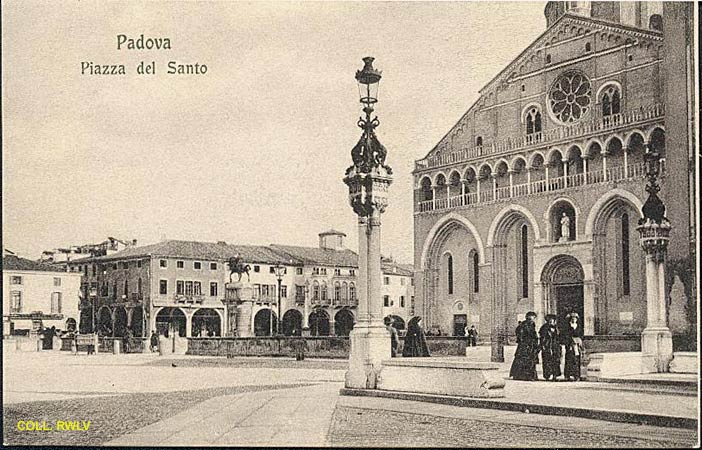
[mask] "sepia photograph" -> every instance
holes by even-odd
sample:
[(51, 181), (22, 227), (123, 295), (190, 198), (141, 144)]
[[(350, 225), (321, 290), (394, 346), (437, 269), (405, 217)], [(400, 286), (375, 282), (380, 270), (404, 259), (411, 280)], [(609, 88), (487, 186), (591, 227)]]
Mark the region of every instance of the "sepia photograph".
[(699, 261), (699, 3), (695, 1), (194, 1), (8, 0), (1, 4), (2, 254), (2, 438), (4, 447), (191, 447), (700, 448)]

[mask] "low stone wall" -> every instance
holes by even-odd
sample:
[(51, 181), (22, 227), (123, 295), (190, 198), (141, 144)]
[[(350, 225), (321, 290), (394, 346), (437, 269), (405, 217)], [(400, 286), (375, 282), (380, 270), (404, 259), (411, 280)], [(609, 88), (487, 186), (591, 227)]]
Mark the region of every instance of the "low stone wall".
[[(114, 346), (114, 340), (122, 340), (122, 345), (121, 349), (122, 353), (143, 353), (148, 347), (148, 338), (132, 338), (128, 345), (125, 338), (100, 337), (98, 351), (102, 353), (112, 353)], [(61, 338), (61, 351), (71, 351), (72, 343), (75, 338), (73, 337)], [(88, 352), (88, 344), (81, 344), (77, 346), (77, 352)]]
[[(248, 337), (246, 338), (188, 338), (188, 347), (187, 354), (205, 356), (295, 356), (294, 343), (299, 338), (287, 337)], [(348, 337), (321, 336), (304, 338), (307, 344), (306, 357), (333, 358), (347, 359), (349, 355), (350, 342)], [(466, 348), (466, 337), (431, 336), (426, 339), (431, 356), (465, 356)], [(405, 341), (401, 337), (401, 342)]]
[[(431, 356), (466, 356), (467, 339), (466, 337), (456, 336), (428, 336), (426, 339), (428, 348)], [(404, 339), (401, 339), (402, 344), (404, 345)]]
[[(206, 356), (225, 356), (229, 357), (240, 356), (295, 356), (295, 342), (300, 338), (286, 337), (248, 337), (244, 338), (188, 338), (188, 348), (186, 354)], [(304, 339), (307, 345), (305, 357), (336, 358), (348, 358), (349, 352), (349, 339), (345, 337), (309, 337)]]
[(641, 352), (641, 339), (640, 335), (595, 335), (593, 336), (585, 336), (583, 339), (583, 344), (586, 353), (601, 353), (605, 352), (609, 353), (630, 352)]

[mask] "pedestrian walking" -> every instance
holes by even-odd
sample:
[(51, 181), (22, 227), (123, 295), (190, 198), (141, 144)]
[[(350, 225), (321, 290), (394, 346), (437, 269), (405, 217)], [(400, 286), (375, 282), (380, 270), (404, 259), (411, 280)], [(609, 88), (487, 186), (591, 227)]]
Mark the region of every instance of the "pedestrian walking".
[(539, 331), (540, 345), (543, 369), (543, 376), (545, 380), (549, 380), (556, 381), (557, 377), (561, 375), (560, 363), (561, 351), (561, 339), (557, 324), (557, 317), (551, 313), (546, 316), (546, 323), (543, 324)]
[(386, 328), (390, 334), (391, 342), (391, 357), (396, 357), (398, 353), (399, 345), (400, 344), (399, 337), (397, 330), (393, 325), (394, 321), (390, 316), (384, 318), (384, 323)]
[(421, 317), (415, 316), (408, 322), (408, 326), (402, 353), (403, 357), (428, 357), (430, 355), (426, 341), (426, 337), (421, 325)]
[(475, 329), (475, 325), (471, 325), (471, 328), (467, 331), (468, 341), (468, 345), (471, 346), (475, 346), (477, 345), (477, 341), (478, 333), (476, 327)]
[(583, 335), (583, 331), (579, 321), (579, 316), (575, 311), (565, 316), (568, 321), (568, 325), (565, 329), (563, 339), (565, 346), (565, 357), (564, 376), (567, 381), (571, 381), (571, 377), (575, 382), (581, 379), (581, 358), (583, 347), (582, 339)]
[(158, 351), (159, 343), (159, 338), (158, 334), (153, 330), (150, 339), (150, 346), (151, 352), (156, 352)]
[(536, 365), (538, 362), (538, 354), (539, 350), (538, 337), (535, 326), (535, 321), (536, 315), (532, 310), (526, 314), (526, 318), (517, 326), (516, 331), (517, 347), (512, 365), (510, 371), (510, 377), (516, 380), (534, 381), (537, 380)]

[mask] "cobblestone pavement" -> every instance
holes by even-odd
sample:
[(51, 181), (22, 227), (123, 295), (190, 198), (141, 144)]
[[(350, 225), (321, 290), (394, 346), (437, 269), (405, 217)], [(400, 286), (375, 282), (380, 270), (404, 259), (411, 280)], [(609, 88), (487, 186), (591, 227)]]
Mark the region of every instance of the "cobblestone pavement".
[[(262, 386), (225, 387), (164, 393), (144, 393), (102, 396), (97, 398), (75, 398), (58, 401), (43, 401), (19, 403), (4, 406), (3, 419), (3, 445), (62, 445), (75, 446), (100, 445), (120, 436), (179, 413), (210, 398), (246, 392), (273, 390), (291, 386)], [(17, 427), (18, 421), (38, 421), (54, 428), (57, 420), (71, 421), (76, 420), (90, 421), (89, 431), (19, 431)]]
[[(670, 448), (683, 447), (679, 441), (655, 440), (548, 427), (543, 427), (510, 423), (475, 420), (382, 410), (337, 406), (330, 426), (329, 437), (330, 444), (334, 446), (401, 447), (549, 447), (660, 448)], [(691, 439), (688, 447), (695, 444)]]

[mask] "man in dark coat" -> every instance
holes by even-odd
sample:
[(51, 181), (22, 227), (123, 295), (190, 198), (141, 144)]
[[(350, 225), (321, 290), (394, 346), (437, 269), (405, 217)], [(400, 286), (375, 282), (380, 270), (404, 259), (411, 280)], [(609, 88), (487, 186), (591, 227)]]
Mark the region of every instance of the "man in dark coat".
[(402, 355), (405, 357), (426, 357), (430, 356), (426, 341), (426, 338), (424, 332), (421, 327), (421, 318), (415, 315), (408, 323), (407, 333), (406, 333)]
[(150, 339), (150, 343), (151, 351), (154, 352), (158, 351), (159, 343), (159, 337), (154, 330), (152, 333)]
[(516, 380), (534, 381), (537, 380), (536, 365), (538, 361), (539, 343), (534, 321), (536, 317), (535, 313), (531, 311), (526, 314), (525, 320), (520, 323), (516, 329), (517, 347), (512, 365), (510, 371), (510, 377)]
[(557, 317), (551, 313), (546, 316), (546, 323), (543, 324), (539, 332), (543, 369), (543, 376), (545, 380), (549, 380), (552, 376), (552, 381), (556, 381), (556, 378), (561, 375), (560, 365), (561, 347), (561, 340), (557, 325)]
[(564, 373), (565, 381), (570, 381), (572, 377), (576, 381), (580, 380), (581, 374), (581, 358), (583, 347), (582, 339), (583, 335), (583, 331), (579, 321), (579, 315), (574, 312), (566, 316), (569, 323), (564, 332), (563, 341), (566, 347)]

